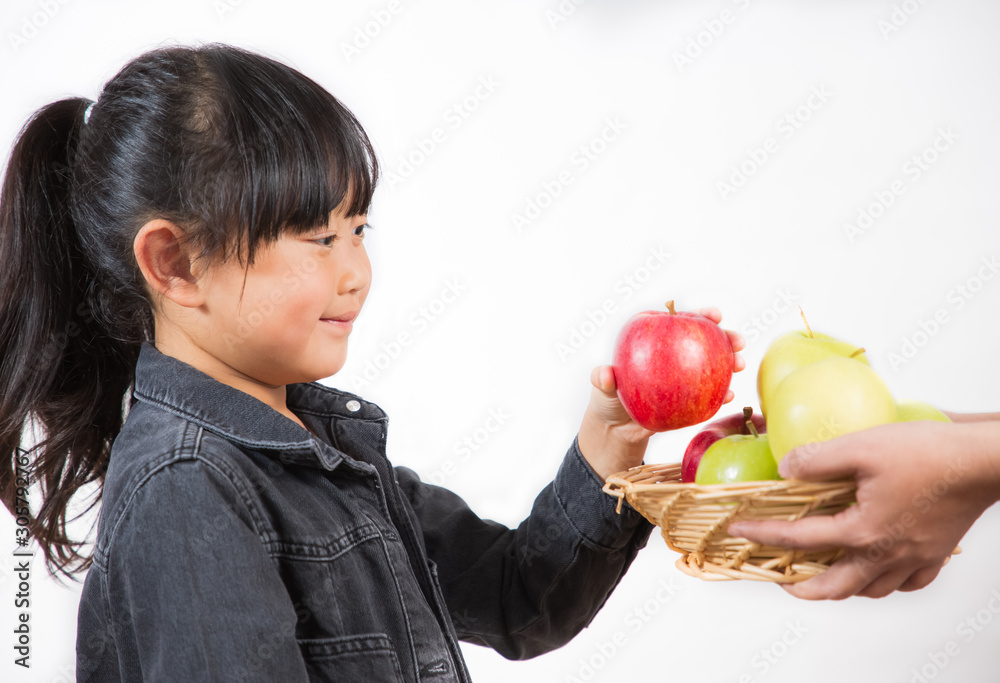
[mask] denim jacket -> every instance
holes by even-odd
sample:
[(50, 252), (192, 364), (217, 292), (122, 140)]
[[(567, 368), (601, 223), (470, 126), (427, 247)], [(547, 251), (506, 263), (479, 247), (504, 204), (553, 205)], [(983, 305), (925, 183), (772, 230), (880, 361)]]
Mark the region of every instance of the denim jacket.
[(140, 351), (133, 394), (125, 424), (112, 449), (105, 481), (93, 565), (85, 580), (78, 614), (77, 673), (80, 683), (114, 681), (469, 681), (458, 640), (489, 646), (508, 658), (528, 658), (562, 646), (592, 620), (649, 536), (651, 524), (625, 505), (620, 516), (573, 441), (553, 480), (536, 498), (529, 517), (514, 530), (475, 515), (461, 498), (446, 489), (424, 483), (409, 468), (392, 466), (386, 458), (386, 413), (355, 395), (314, 383), (287, 386), (287, 403), (313, 434), (256, 399), (144, 344)]

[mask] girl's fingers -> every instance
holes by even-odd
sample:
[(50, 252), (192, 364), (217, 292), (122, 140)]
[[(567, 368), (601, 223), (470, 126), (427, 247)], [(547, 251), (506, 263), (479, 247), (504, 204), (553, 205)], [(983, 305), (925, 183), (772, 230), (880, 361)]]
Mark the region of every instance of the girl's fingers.
[(733, 348), (734, 352), (738, 352), (744, 349), (746, 345), (744, 337), (740, 334), (734, 331), (726, 329), (722, 329), (726, 333)]
[[(744, 337), (736, 331), (723, 329), (729, 339), (735, 353), (741, 351), (747, 346)], [(692, 312), (708, 318), (718, 325), (721, 321), (722, 317), (721, 313), (718, 308), (712, 307), (705, 307), (707, 308), (696, 309)], [(737, 370), (741, 370), (745, 367), (745, 363), (740, 358), (737, 362)]]
[(734, 372), (742, 371), (746, 367), (746, 363), (744, 358), (739, 354), (734, 354)]
[(708, 307), (706, 308), (696, 309), (691, 312), (708, 318), (717, 324), (721, 323), (722, 315), (718, 308), (712, 307)]

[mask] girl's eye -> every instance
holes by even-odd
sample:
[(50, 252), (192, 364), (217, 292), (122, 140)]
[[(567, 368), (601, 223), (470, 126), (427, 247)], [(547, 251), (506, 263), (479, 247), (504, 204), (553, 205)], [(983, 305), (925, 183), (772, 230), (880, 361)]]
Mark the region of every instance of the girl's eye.
[[(332, 246), (337, 237), (336, 233), (331, 235), (313, 240), (316, 243), (328, 247)], [(360, 225), (354, 229), (353, 234), (360, 237), (364, 237), (364, 233), (366, 229), (372, 229), (371, 225), (366, 223)]]

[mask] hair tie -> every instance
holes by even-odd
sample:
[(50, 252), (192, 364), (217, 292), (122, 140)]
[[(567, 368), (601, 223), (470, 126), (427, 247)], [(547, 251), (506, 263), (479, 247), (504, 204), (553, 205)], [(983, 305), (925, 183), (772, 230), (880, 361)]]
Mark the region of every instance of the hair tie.
[(90, 117), (92, 111), (96, 103), (96, 101), (89, 104), (84, 113), (83, 118), (83, 123), (86, 125)]

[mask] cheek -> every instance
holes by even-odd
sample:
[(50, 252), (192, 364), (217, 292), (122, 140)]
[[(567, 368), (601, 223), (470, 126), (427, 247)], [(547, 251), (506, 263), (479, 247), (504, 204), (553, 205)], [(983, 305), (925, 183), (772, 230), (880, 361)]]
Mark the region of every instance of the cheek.
[(307, 332), (315, 327), (329, 306), (330, 294), (329, 285), (320, 277), (314, 275), (297, 281), (294, 287), (285, 291), (279, 302), (274, 304), (275, 313), (272, 317), (277, 334), (293, 335)]
[[(265, 346), (286, 344), (302, 333), (312, 313), (311, 306), (315, 309), (315, 294), (308, 291), (307, 283), (289, 283), (278, 280), (259, 281), (243, 290), (243, 296), (232, 302), (233, 317), (226, 322), (225, 327), (235, 326), (237, 333), (249, 333)], [(313, 317), (318, 319), (318, 314)]]

